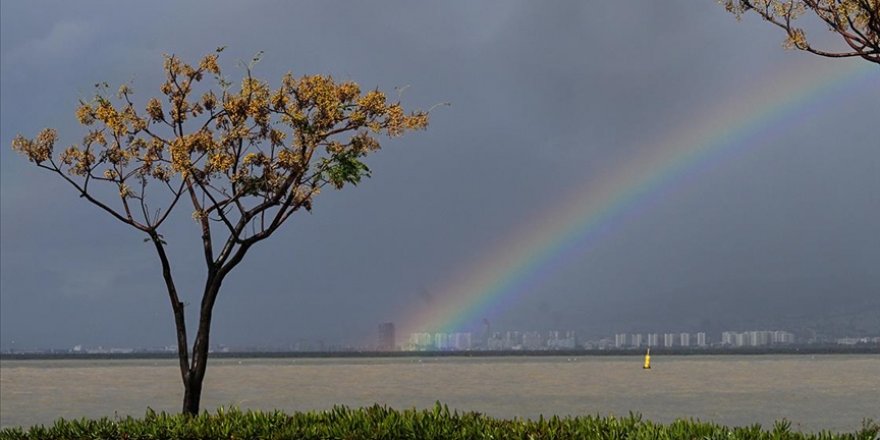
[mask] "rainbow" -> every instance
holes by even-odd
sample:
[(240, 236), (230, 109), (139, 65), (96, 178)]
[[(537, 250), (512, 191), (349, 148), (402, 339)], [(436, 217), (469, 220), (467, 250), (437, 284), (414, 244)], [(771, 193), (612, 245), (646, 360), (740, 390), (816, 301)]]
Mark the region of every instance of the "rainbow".
[(700, 108), (686, 124), (639, 148), (637, 153), (619, 165), (591, 178), (559, 201), (557, 206), (528, 219), (510, 233), (504, 241), (473, 264), (451, 277), (445, 286), (435, 290), (430, 303), (420, 303), (399, 319), (401, 333), (467, 331), (486, 317), (495, 316), (576, 256), (584, 254), (598, 241), (611, 235), (615, 227), (655, 203), (688, 177), (715, 164), (748, 147), (757, 136), (766, 134), (771, 127), (783, 126), (821, 111), (822, 103), (857, 88), (880, 84), (879, 71), (863, 62), (835, 62), (818, 69), (814, 65), (777, 72), (753, 82), (755, 87), (734, 96), (725, 97), (715, 109)]

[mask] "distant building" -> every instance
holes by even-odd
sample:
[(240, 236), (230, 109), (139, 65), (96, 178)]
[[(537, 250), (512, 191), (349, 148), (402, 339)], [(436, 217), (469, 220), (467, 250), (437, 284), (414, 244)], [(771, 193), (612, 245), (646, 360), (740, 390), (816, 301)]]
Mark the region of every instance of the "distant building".
[(503, 349), (508, 350), (518, 350), (522, 349), (522, 337), (521, 332), (517, 331), (507, 331), (505, 334)]
[(422, 332), (417, 333), (412, 333), (407, 347), (410, 350), (420, 351), (433, 350), (433, 338), (430, 333)]
[(487, 343), (487, 350), (505, 350), (504, 346), (505, 342), (501, 336), (500, 332), (494, 332), (488, 340)]
[(765, 331), (752, 330), (740, 333), (736, 332), (728, 331), (722, 333), (722, 345), (728, 346), (739, 347), (747, 346), (750, 347), (759, 347), (771, 345), (780, 345), (793, 344), (795, 340), (794, 334), (786, 331)]
[(768, 345), (770, 342), (770, 332), (766, 331), (748, 331), (748, 343), (747, 345), (755, 347)]
[(379, 324), (378, 329), (378, 343), (377, 348), (381, 351), (390, 351), (395, 350), (396, 346), (395, 333), (395, 328), (393, 323), (389, 322)]
[(459, 351), (466, 351), (472, 349), (472, 334), (468, 332), (459, 332), (455, 333), (450, 333), (447, 338), (448, 342), (449, 349)]
[(735, 337), (736, 333), (735, 332), (725, 331), (726, 332), (722, 332), (721, 339), (721, 344), (725, 346), (731, 346), (735, 345)]
[(636, 347), (641, 347), (642, 345), (642, 335), (640, 334), (632, 334), (631, 337), (631, 346)]
[(448, 336), (446, 333), (434, 333), (434, 348), (438, 350), (444, 351), (449, 349), (449, 345)]
[[(404, 349), (410, 351), (467, 351), (474, 348), (474, 339), (472, 333), (468, 332), (460, 332), (446, 333), (442, 332), (432, 333), (420, 332), (411, 334), (409, 340)], [(493, 340), (490, 338), (490, 346)]]
[(489, 349), (489, 341), (492, 337), (490, 321), (486, 317), (483, 320), (483, 329), (481, 341), (481, 346), (486, 349)]
[(522, 343), (523, 349), (528, 350), (538, 350), (542, 349), (545, 345), (544, 339), (539, 332), (535, 331), (529, 331), (523, 333), (523, 338)]
[(770, 337), (771, 343), (776, 344), (795, 344), (795, 338), (794, 334), (786, 331), (772, 331)]
[(557, 331), (553, 331), (548, 334), (547, 343), (546, 345), (549, 350), (568, 350), (576, 348), (577, 344), (576, 339), (576, 333), (572, 331), (561, 332)]
[(620, 333), (615, 335), (614, 344), (615, 348), (622, 348), (626, 346), (627, 345), (626, 340), (626, 334), (624, 333)]
[(659, 346), (659, 335), (656, 333), (650, 333), (649, 335), (648, 333), (648, 338), (647, 345), (650, 347), (654, 347)]
[(707, 346), (707, 340), (706, 333), (704, 332), (698, 332), (696, 335), (697, 342), (697, 346), (703, 347)]
[(682, 347), (689, 347), (690, 345), (690, 334), (686, 333), (680, 333), (679, 338), (681, 348)]
[(665, 333), (663, 339), (663, 346), (666, 347), (673, 347), (675, 338), (675, 334), (673, 333)]
[(848, 337), (846, 338), (842, 338), (836, 339), (836, 343), (840, 345), (853, 345), (866, 344), (864, 345), (873, 344), (880, 344), (880, 337)]

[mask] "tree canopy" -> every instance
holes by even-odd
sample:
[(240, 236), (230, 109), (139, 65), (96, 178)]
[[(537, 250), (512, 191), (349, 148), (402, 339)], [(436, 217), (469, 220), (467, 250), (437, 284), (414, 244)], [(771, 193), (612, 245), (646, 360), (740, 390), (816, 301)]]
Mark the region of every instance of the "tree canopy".
[[(752, 11), (758, 14), (767, 21), (786, 31), (785, 47), (803, 50), (826, 57), (860, 57), (868, 61), (880, 64), (880, 0), (721, 0), (726, 9), (739, 17), (743, 14)], [(821, 22), (831, 31), (838, 34), (846, 45), (843, 49), (816, 47), (802, 27), (796, 26), (797, 22), (806, 16), (811, 16)]]
[[(80, 145), (71, 145), (56, 155), (57, 132), (46, 128), (33, 139), (17, 136), (11, 146), (41, 167), (56, 172), (75, 187), (81, 195), (125, 223), (149, 233), (161, 226), (182, 196), (190, 196), (194, 217), (206, 228), (218, 223), (229, 235), (228, 246), (215, 256), (221, 261), (237, 246), (253, 243), (266, 237), (294, 212), (302, 208), (310, 209), (313, 198), (328, 184), (336, 188), (357, 183), (371, 172), (361, 159), (381, 147), (374, 135), (399, 136), (408, 130), (426, 128), (427, 112), (405, 113), (400, 103), (388, 103), (385, 94), (375, 89), (364, 93), (355, 82), (336, 82), (332, 77), (319, 75), (295, 77), (288, 72), (277, 89), (252, 76), (250, 64), (237, 91), (222, 77), (218, 62), (218, 52), (204, 57), (197, 67), (185, 63), (172, 54), (165, 57), (166, 80), (161, 87), (165, 105), (159, 98), (148, 99), (143, 113), (137, 110), (130, 85), (120, 86), (114, 100), (103, 83), (97, 86), (98, 92), (91, 101), (81, 103), (75, 114), (81, 124), (90, 128)], [(94, 194), (94, 181), (113, 185), (117, 189), (116, 205)], [(206, 90), (200, 97), (194, 97), (198, 85), (206, 74), (213, 74), (221, 91)], [(171, 197), (161, 206), (147, 204), (152, 183)]]

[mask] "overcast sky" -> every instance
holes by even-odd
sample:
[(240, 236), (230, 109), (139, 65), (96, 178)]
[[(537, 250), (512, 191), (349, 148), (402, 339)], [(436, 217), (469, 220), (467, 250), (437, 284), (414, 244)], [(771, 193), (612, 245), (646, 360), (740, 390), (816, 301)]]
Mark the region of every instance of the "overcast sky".
[[(58, 128), (63, 144), (77, 142), (83, 133), (73, 117), (78, 98), (89, 98), (94, 82), (132, 83), (137, 96), (158, 95), (163, 52), (193, 60), (225, 44), (221, 63), (230, 78), (238, 73), (235, 62), (265, 51), (256, 73), (276, 84), (283, 72), (327, 74), (386, 90), (408, 85), (402, 102), (413, 109), (451, 102), (433, 112), (429, 129), (384, 143), (384, 149), (367, 160), (375, 176), (356, 187), (322, 193), (311, 214), (294, 218), (276, 236), (256, 247), (223, 285), (215, 315), (213, 344), (285, 346), (303, 340), (353, 344), (373, 344), (380, 321), (398, 322), (438, 300), (445, 285), (487, 258), (529, 220), (552, 214), (571, 189), (657, 144), (656, 140), (765, 83), (808, 70), (844, 71), (867, 61), (827, 59), (782, 49), (780, 32), (752, 16), (739, 22), (713, 0), (648, 2), (274, 2), (2, 2), (0, 18), (0, 159), (0, 348), (173, 345), (173, 322), (156, 257), (141, 235), (82, 201), (58, 178), (32, 166), (8, 148), (16, 133), (32, 136), (45, 125)], [(695, 170), (635, 215), (627, 216), (594, 246), (572, 254), (536, 286), (493, 316), (495, 329), (576, 330), (588, 338), (623, 331), (685, 331), (829, 325), (828, 319), (857, 320), (865, 331), (879, 332), (880, 271), (880, 69), (855, 86), (844, 84), (739, 146), (708, 167)], [(165, 232), (185, 300), (196, 305), (202, 266), (196, 225), (183, 210)], [(816, 38), (836, 42), (821, 29)]]

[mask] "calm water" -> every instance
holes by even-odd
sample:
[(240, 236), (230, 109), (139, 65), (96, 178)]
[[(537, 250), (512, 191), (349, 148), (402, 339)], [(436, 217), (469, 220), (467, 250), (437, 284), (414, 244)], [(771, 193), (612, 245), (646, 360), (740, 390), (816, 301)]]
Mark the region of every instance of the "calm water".
[[(233, 404), (245, 408), (296, 410), (326, 409), (337, 403), (360, 407), (378, 402), (398, 408), (429, 407), (438, 399), (455, 408), (504, 417), (535, 417), (540, 414), (576, 415), (580, 414), (623, 415), (635, 410), (654, 420), (669, 421), (678, 418), (698, 418), (730, 425), (767, 424), (786, 417), (800, 430), (856, 430), (864, 417), (880, 419), (880, 355), (797, 356), (720, 356), (654, 357), (654, 370), (642, 371), (640, 357), (598, 357), (335, 359), (213, 359), (209, 365), (203, 398), (205, 408)], [(175, 360), (77, 360), (3, 361), (0, 365), (0, 426), (48, 423), (58, 417), (94, 417), (118, 414), (142, 416), (148, 406), (158, 410), (178, 411), (182, 390)]]

